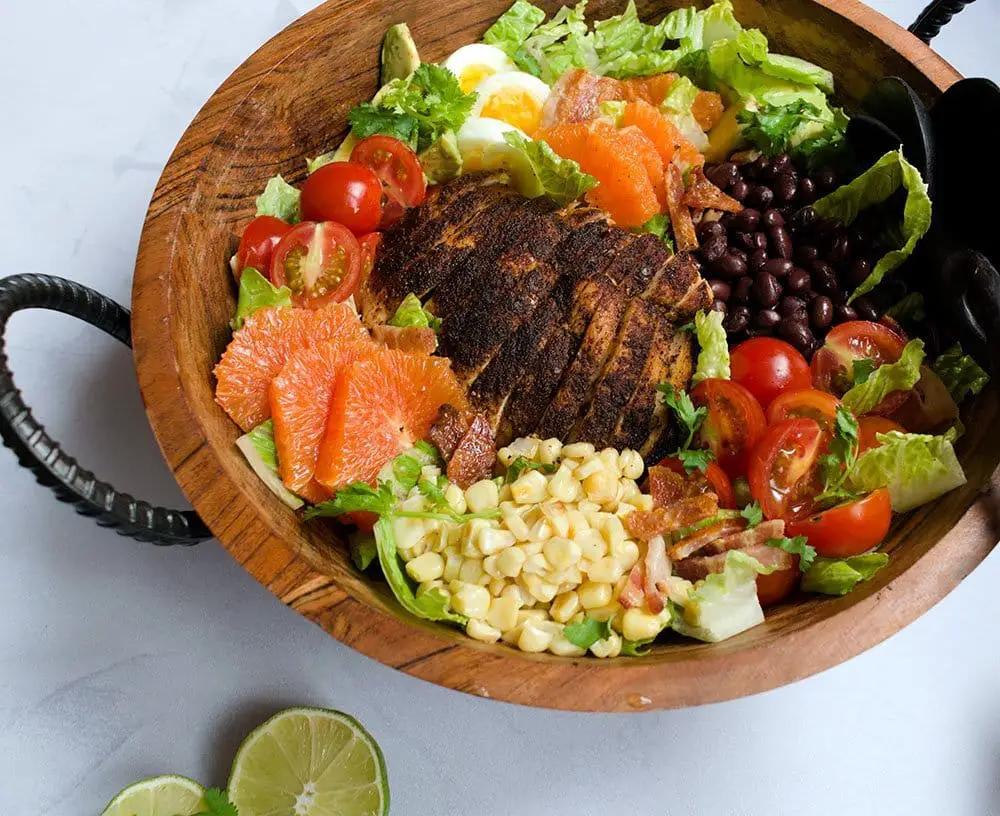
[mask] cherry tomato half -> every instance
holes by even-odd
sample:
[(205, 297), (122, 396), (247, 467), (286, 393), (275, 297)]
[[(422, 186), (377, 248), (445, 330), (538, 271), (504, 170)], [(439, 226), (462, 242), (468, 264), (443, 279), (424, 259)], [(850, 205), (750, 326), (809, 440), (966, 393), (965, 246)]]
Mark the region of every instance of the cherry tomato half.
[[(854, 360), (871, 359), (876, 368), (884, 364), (896, 362), (901, 356), (906, 341), (885, 325), (868, 321), (850, 321), (836, 326), (828, 333), (824, 345), (814, 353), (810, 366), (813, 387), (842, 397), (854, 384)], [(876, 413), (887, 413), (905, 401), (907, 392), (893, 392), (876, 409)]]
[(881, 488), (861, 499), (837, 506), (805, 519), (789, 522), (785, 533), (790, 536), (804, 535), (820, 556), (835, 558), (844, 558), (859, 555), (877, 546), (884, 538), (890, 527), (892, 513), (889, 493), (886, 488)]
[(800, 573), (798, 556), (793, 556), (794, 562), (792, 567), (767, 574), (757, 575), (756, 586), (758, 600), (762, 607), (773, 606), (792, 594), (799, 585)]
[(885, 412), (878, 408), (879, 413), (890, 413), (892, 418), (912, 433), (940, 433), (959, 418), (959, 409), (940, 377), (929, 366), (923, 365), (921, 369), (921, 376), (911, 392), (900, 392), (907, 396), (901, 405), (890, 412)]
[(809, 388), (811, 381), (809, 366), (802, 354), (787, 342), (769, 337), (760, 337), (747, 340), (735, 347), (731, 353), (731, 365), (732, 379), (750, 391), (765, 410), (778, 395), (788, 391), (796, 391)]
[(819, 490), (816, 464), (825, 436), (820, 426), (814, 419), (795, 418), (785, 420), (769, 427), (756, 445), (750, 458), (748, 477), (752, 496), (759, 503), (767, 519), (789, 519), (804, 515), (813, 507), (813, 497)]
[(882, 444), (877, 440), (877, 434), (894, 431), (905, 432), (904, 428), (897, 423), (885, 417), (873, 415), (863, 416), (859, 421), (859, 455), (869, 449), (878, 447)]
[(374, 267), (375, 260), (377, 249), (381, 241), (381, 233), (373, 232), (358, 238), (361, 252), (361, 267), (360, 282), (362, 283), (367, 280)]
[(352, 151), (351, 161), (369, 168), (382, 182), (384, 193), (381, 228), (387, 228), (402, 217), (404, 209), (419, 206), (424, 200), (426, 193), (426, 181), (416, 153), (402, 141), (383, 135), (374, 135), (361, 140)]
[(836, 410), (840, 403), (839, 399), (828, 393), (810, 388), (797, 391), (787, 391), (778, 396), (768, 407), (766, 413), (767, 424), (772, 425), (787, 419), (803, 417), (815, 419), (826, 433), (832, 434), (835, 426)]
[(286, 235), (274, 250), (271, 266), (271, 281), (276, 286), (287, 285), (292, 291), (294, 305), (315, 308), (345, 300), (355, 291), (360, 277), (361, 263), (361, 251), (356, 238), (347, 228), (335, 222), (302, 222)]
[(708, 407), (708, 413), (696, 436), (699, 447), (711, 449), (714, 459), (730, 478), (736, 478), (745, 474), (751, 452), (766, 427), (763, 411), (754, 396), (744, 387), (730, 380), (711, 378), (700, 382), (689, 395), (695, 405)]
[(273, 216), (258, 216), (247, 226), (242, 235), (236, 257), (236, 276), (238, 281), (243, 270), (249, 267), (255, 268), (265, 277), (269, 275), (270, 264), (274, 249), (281, 240), (293, 227), (286, 222)]
[(382, 217), (382, 185), (380, 179), (367, 167), (351, 162), (332, 162), (321, 167), (311, 174), (303, 185), (301, 193), (301, 207), (303, 220), (317, 222), (337, 222), (348, 228), (356, 235), (363, 235), (376, 229)]
[(704, 480), (708, 489), (718, 497), (718, 503), (721, 508), (736, 509), (736, 504), (733, 488), (729, 478), (719, 465), (714, 462), (709, 462), (704, 474), (699, 469), (689, 474), (678, 457), (666, 457), (658, 463), (685, 478), (699, 481)]

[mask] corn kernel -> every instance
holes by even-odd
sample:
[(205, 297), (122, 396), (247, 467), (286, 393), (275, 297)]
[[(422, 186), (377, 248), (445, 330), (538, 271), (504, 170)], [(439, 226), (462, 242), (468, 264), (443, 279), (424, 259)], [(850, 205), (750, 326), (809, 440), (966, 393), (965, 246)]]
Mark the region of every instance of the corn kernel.
[(609, 637), (599, 640), (590, 646), (590, 651), (595, 657), (602, 658), (609, 658), (619, 656), (622, 645), (622, 637), (613, 631)]
[(511, 486), (511, 490), (514, 500), (521, 504), (532, 504), (540, 502), (547, 496), (547, 490), (548, 482), (545, 476), (537, 470), (530, 470), (523, 473)]
[(564, 624), (571, 619), (580, 609), (580, 599), (578, 594), (574, 591), (566, 591), (557, 596), (554, 600), (550, 608), (550, 614), (553, 619)]
[(444, 572), (445, 560), (436, 552), (427, 552), (406, 563), (405, 569), (407, 573), (414, 581), (421, 583), (441, 578)]
[(482, 568), (485, 573), (492, 578), (502, 578), (497, 565), (497, 555), (489, 555), (482, 560)]
[(588, 572), (588, 576), (590, 580), (600, 583), (614, 584), (618, 579), (622, 577), (624, 570), (617, 560), (610, 556), (606, 556), (593, 563)]
[(446, 549), (445, 559), (445, 563), (443, 575), (444, 580), (449, 581), (456, 580), (458, 576), (464, 561), (465, 560), (460, 553), (453, 551), (449, 553)]
[(505, 467), (509, 467), (516, 457), (509, 447), (502, 447), (497, 452), (497, 460)]
[(580, 566), (580, 561), (577, 564), (563, 571), (563, 576), (565, 581), (570, 583), (575, 587), (584, 581), (584, 576)]
[(497, 629), (483, 620), (477, 619), (470, 619), (466, 626), (466, 631), (467, 635), (477, 640), (488, 643), (495, 643), (501, 638), (501, 632)]
[(616, 478), (620, 478), (620, 474), (621, 468), (619, 452), (613, 448), (608, 447), (600, 451), (598, 455), (600, 459), (606, 468), (616, 474)]
[(614, 509), (614, 514), (616, 518), (623, 519), (628, 515), (636, 510), (635, 506), (629, 503), (623, 501)]
[(467, 504), (464, 491), (455, 483), (449, 483), (444, 492), (444, 496), (450, 508), (457, 514), (464, 514), (467, 510)]
[(414, 549), (424, 536), (426, 530), (423, 519), (403, 518), (394, 518), (392, 523), (397, 549), (404, 553)]
[(517, 541), (528, 541), (530, 538), (530, 528), (524, 520), (519, 514), (512, 512), (504, 512), (502, 520), (503, 526), (514, 536)]
[(471, 584), (478, 584), (480, 580), (485, 574), (482, 568), (482, 560), (473, 558), (466, 558), (459, 569), (458, 580)]
[(626, 639), (633, 641), (647, 640), (656, 636), (664, 627), (664, 622), (659, 616), (653, 615), (638, 608), (630, 608), (625, 611), (622, 621), (622, 633)]
[(547, 489), (550, 495), (557, 500), (568, 503), (578, 500), (581, 495), (580, 485), (570, 469), (564, 463), (548, 481)]
[(621, 567), (623, 572), (630, 570), (637, 562), (639, 558), (639, 549), (637, 543), (630, 540), (626, 540), (619, 545), (615, 559)]
[(584, 515), (579, 510), (574, 507), (567, 508), (566, 514), (569, 525), (568, 537), (574, 538), (579, 534), (590, 529), (589, 523)]
[(581, 559), (581, 547), (574, 541), (566, 538), (554, 537), (545, 542), (543, 549), (544, 555), (551, 566), (557, 570), (564, 570), (576, 564)]
[(593, 526), (593, 522), (589, 522), (589, 514), (599, 513), (600, 509), (600, 505), (590, 500), (585, 499), (578, 502), (577, 509), (587, 517), (589, 523)]
[(510, 485), (505, 483), (499, 489), (498, 497), (499, 501), (504, 502), (508, 502), (512, 500), (512, 494), (510, 489)]
[(573, 443), (562, 447), (562, 458), (581, 459), (581, 460), (594, 455), (595, 451), (594, 445), (584, 442), (582, 443)]
[(478, 536), (477, 543), (479, 551), (484, 555), (492, 555), (515, 544), (515, 536), (509, 531), (500, 529), (486, 528), (480, 531)]
[(587, 616), (599, 621), (605, 621), (610, 620), (613, 622), (618, 615), (623, 609), (618, 602), (613, 600), (610, 603), (587, 610)]
[(452, 594), (451, 606), (455, 611), (470, 618), (485, 618), (491, 599), (488, 590), (484, 587), (459, 580), (451, 582), (449, 586)]
[(567, 509), (565, 504), (558, 500), (547, 500), (539, 505), (539, 509), (552, 528), (555, 535), (565, 537), (569, 534), (570, 524)]
[(544, 541), (531, 541), (517, 545), (517, 548), (524, 553), (526, 557), (540, 553), (543, 551)]
[(562, 634), (553, 638), (549, 646), (549, 650), (552, 654), (564, 657), (579, 657), (586, 655), (586, 650), (577, 646), (571, 642)]
[(501, 596), (492, 599), (486, 617), (487, 622), (492, 626), (502, 632), (515, 628), (518, 624), (519, 605), (514, 598)]
[(613, 515), (608, 514), (604, 516), (600, 529), (603, 536), (609, 546), (609, 550), (612, 554), (616, 553), (622, 542), (626, 540), (627, 536), (623, 525), (621, 519)]
[(462, 554), (466, 557), (480, 557), (482, 554), (479, 548), (479, 536), (482, 531), (490, 529), (490, 521), (483, 519), (473, 519), (464, 525), (461, 542)]
[(511, 577), (515, 577), (519, 574), (525, 563), (526, 556), (522, 549), (515, 547), (510, 547), (500, 552), (496, 557), (496, 564), (497, 570), (501, 576)]
[(530, 531), (530, 542), (542, 543), (554, 535), (554, 531), (551, 524), (548, 519), (542, 518), (532, 525)]
[(581, 585), (577, 591), (579, 596), (581, 605), (587, 610), (605, 606), (611, 602), (612, 596), (612, 587), (610, 583), (599, 583), (592, 580), (589, 580)]
[(423, 465), (420, 474), (420, 479), (434, 483), (441, 474), (440, 468), (434, 465)]
[(551, 602), (557, 593), (558, 585), (553, 585), (546, 582), (538, 575), (522, 572), (521, 577), (524, 581), (524, 585), (532, 596), (538, 601), (542, 603), (547, 603)]
[(641, 455), (636, 450), (626, 449), (619, 454), (619, 462), (622, 474), (626, 478), (634, 480), (640, 479), (645, 469)]
[(502, 641), (507, 644), (516, 647), (521, 634), (521, 626), (517, 626), (512, 629), (503, 632), (501, 636)]
[(591, 562), (595, 561), (607, 554), (608, 550), (607, 544), (599, 530), (591, 528), (576, 535), (573, 539), (581, 549), (581, 556)]
[(588, 476), (604, 471), (604, 464), (598, 456), (591, 456), (585, 460), (582, 464), (575, 469), (573, 475), (577, 480), (584, 481)]
[(654, 505), (654, 501), (652, 496), (647, 494), (641, 494), (630, 500), (630, 502), (636, 509), (647, 512), (653, 509)]
[(603, 469), (583, 479), (583, 487), (588, 498), (594, 502), (605, 503), (615, 498), (618, 486), (617, 480), (614, 475)]
[(525, 652), (535, 653), (544, 651), (549, 647), (553, 640), (553, 634), (544, 630), (531, 622), (526, 622), (521, 628), (521, 632), (518, 642), (518, 648)]
[(470, 512), (479, 513), (497, 508), (499, 504), (499, 489), (497, 484), (491, 480), (484, 479), (474, 483), (464, 491), (467, 505)]
[(556, 438), (551, 438), (543, 441), (539, 444), (537, 452), (538, 460), (544, 464), (554, 464), (558, 459), (562, 449), (562, 442)]
[(420, 583), (417, 588), (415, 594), (418, 598), (433, 590), (438, 590), (446, 599), (450, 597), (451, 593), (441, 580), (434, 580)]
[(544, 609), (520, 609), (518, 612), (518, 617), (517, 621), (519, 625), (523, 624), (528, 621), (536, 622), (545, 621), (550, 618), (548, 611)]
[(508, 447), (514, 458), (521, 457), (531, 460), (535, 458), (539, 448), (540, 440), (535, 437), (522, 437), (513, 441)]
[(503, 578), (492, 578), (487, 587), (492, 597), (495, 598), (500, 597), (508, 584)]

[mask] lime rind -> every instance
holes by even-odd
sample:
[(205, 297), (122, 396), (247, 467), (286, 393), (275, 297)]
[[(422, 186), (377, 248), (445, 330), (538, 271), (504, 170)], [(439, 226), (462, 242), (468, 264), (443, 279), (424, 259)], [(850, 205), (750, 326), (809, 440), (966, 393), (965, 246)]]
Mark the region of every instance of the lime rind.
[(193, 780), (179, 775), (162, 775), (145, 779), (128, 786), (118, 793), (108, 804), (101, 816), (194, 816), (204, 810), (204, 787)]

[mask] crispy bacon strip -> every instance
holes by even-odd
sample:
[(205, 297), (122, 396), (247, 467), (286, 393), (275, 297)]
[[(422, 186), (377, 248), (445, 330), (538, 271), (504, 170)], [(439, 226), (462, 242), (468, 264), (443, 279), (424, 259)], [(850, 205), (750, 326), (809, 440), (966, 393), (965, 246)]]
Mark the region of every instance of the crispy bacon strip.
[(645, 595), (650, 611), (654, 614), (658, 614), (664, 609), (666, 601), (666, 583), (671, 575), (671, 566), (666, 556), (666, 546), (662, 536), (657, 536), (648, 542), (647, 551), (644, 561), (644, 585)]
[(716, 494), (705, 494), (698, 496), (680, 500), (666, 507), (657, 507), (650, 511), (635, 511), (625, 516), (625, 526), (631, 536), (642, 541), (648, 542), (658, 536), (665, 536), (680, 528), (688, 526), (696, 522), (714, 515), (718, 512), (718, 503)]
[(547, 128), (555, 125), (590, 121), (599, 115), (601, 102), (621, 100), (625, 97), (621, 83), (611, 78), (600, 76), (579, 68), (572, 68), (564, 72), (553, 88), (543, 109), (541, 127)]
[(688, 206), (683, 203), (684, 189), (682, 174), (676, 164), (671, 163), (666, 166), (665, 180), (667, 207), (676, 244), (676, 249), (680, 251), (696, 249), (698, 242), (692, 217)]
[(648, 486), (650, 494), (656, 507), (664, 507), (681, 499), (690, 497), (692, 494), (689, 490), (687, 482), (682, 476), (664, 466), (655, 465), (648, 469)]
[(475, 414), (468, 429), (458, 444), (448, 462), (446, 473), (449, 479), (464, 490), (477, 481), (491, 477), (496, 456), (496, 446), (491, 427), (483, 414)]
[(471, 426), (473, 414), (446, 403), (440, 409), (437, 417), (428, 434), (428, 439), (438, 450), (443, 459), (450, 460), (459, 443)]
[[(721, 573), (725, 565), (726, 553), (720, 553), (715, 555), (690, 557), (678, 562), (674, 566), (674, 574), (691, 581), (701, 580), (714, 573)], [(787, 569), (795, 566), (796, 560), (794, 556), (776, 547), (771, 547), (764, 544), (758, 544), (742, 551), (767, 567), (775, 567), (779, 569)]]
[(378, 325), (373, 328), (372, 333), (373, 339), (391, 349), (426, 354), (433, 354), (437, 346), (435, 331), (428, 327), (413, 326), (403, 327), (398, 327), (386, 325)]
[(740, 212), (744, 207), (737, 200), (729, 196), (708, 180), (704, 174), (702, 167), (695, 167), (690, 171), (688, 188), (682, 198), (682, 203), (691, 208), (700, 209), (715, 209), (730, 212)]
[(726, 519), (703, 528), (678, 542), (669, 549), (668, 556), (674, 560), (681, 560), (698, 553), (709, 544), (721, 537), (728, 537), (743, 530), (746, 524), (744, 519)]
[[(772, 539), (784, 537), (784, 520), (770, 520), (762, 523), (753, 528), (717, 537), (706, 544), (703, 550), (698, 554), (705, 555), (723, 554), (729, 550), (735, 549), (746, 550), (766, 543)], [(696, 550), (691, 553), (699, 552)]]
[(641, 607), (645, 597), (644, 588), (643, 565), (641, 562), (635, 564), (629, 574), (627, 582), (619, 594), (618, 601), (624, 608), (628, 608)]

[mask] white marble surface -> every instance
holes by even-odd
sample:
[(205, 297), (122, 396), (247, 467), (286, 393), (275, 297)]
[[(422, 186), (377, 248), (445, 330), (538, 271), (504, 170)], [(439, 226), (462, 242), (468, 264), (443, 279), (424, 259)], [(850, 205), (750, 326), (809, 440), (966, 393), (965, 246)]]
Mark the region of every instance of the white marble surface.
[[(1000, 553), (994, 553), (946, 600), (886, 644), (822, 675), (755, 698), (692, 710), (627, 716), (548, 713), (463, 696), (405, 677), (352, 652), (282, 606), (211, 542), (191, 550), (158, 550), (110, 535), (55, 501), (0, 452), (0, 599), (0, 813), (4, 816), (81, 816), (98, 813), (112, 793), (135, 779), (169, 770), (223, 785), (235, 747), (251, 727), (279, 708), (299, 703), (332, 706), (358, 715), (386, 749), (396, 814), (553, 816), (557, 814), (946, 814), (952, 816), (1000, 814), (1000, 663), (995, 623), (1000, 617)], [(55, 0), (42, 4), (6, 1), (0, 14), (0, 76), (4, 77), (0, 219), (6, 225), (3, 273), (34, 271), (70, 276), (127, 303), (136, 245), (148, 197), (176, 140), (203, 101), (247, 54), (314, 3), (310, 0)], [(19, 385), (50, 430), (97, 473), (153, 501), (184, 503), (150, 437), (127, 350), (66, 317), (34, 313), (14, 318), (7, 339)], [(982, 0), (963, 14), (937, 42), (942, 53), (967, 74), (1000, 76), (995, 40), (1000, 14), (995, 0)], [(907, 24), (924, 0), (878, 0), (877, 7)]]

